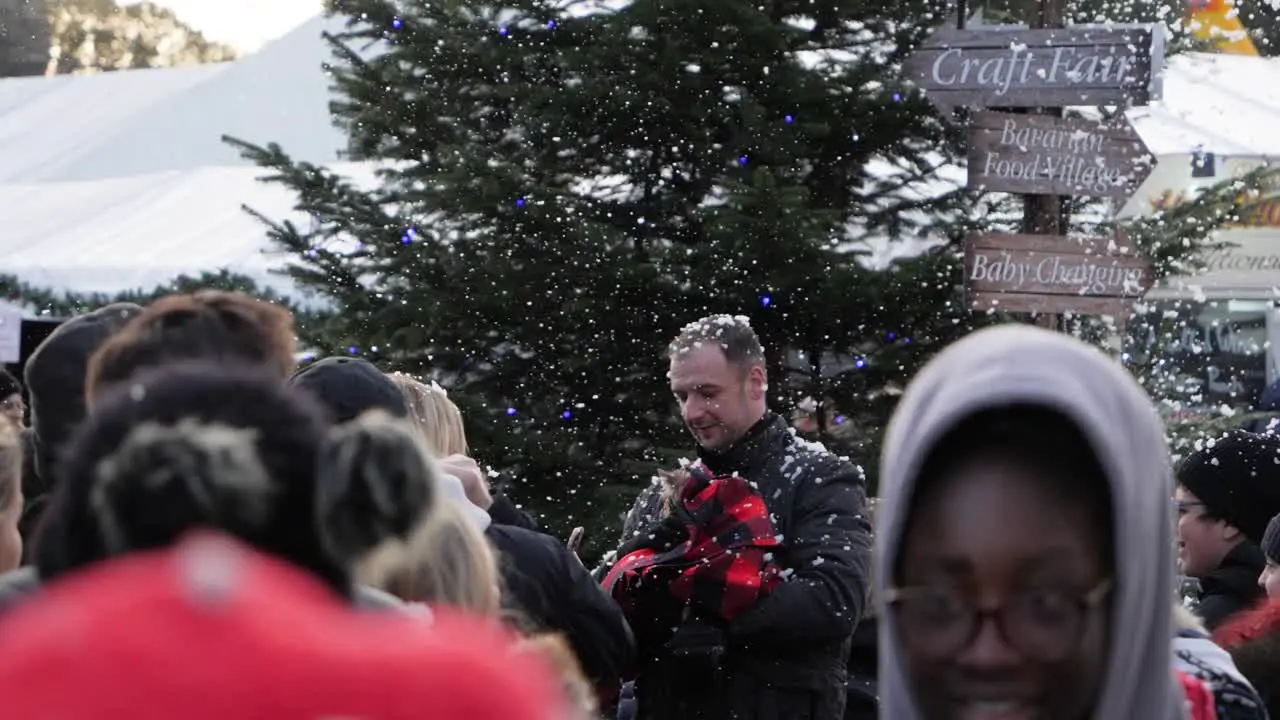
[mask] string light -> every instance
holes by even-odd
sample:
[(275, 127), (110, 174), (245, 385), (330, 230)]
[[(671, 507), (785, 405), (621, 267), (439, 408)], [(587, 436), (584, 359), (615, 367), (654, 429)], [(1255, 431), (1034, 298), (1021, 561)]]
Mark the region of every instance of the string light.
[(513, 407), (509, 407), (506, 409), (506, 413), (510, 418), (510, 416), (514, 416), (517, 414), (517, 410)]
[(794, 122), (794, 120), (793, 116), (788, 114), (784, 117), (784, 121), (785, 123), (790, 124)]
[(522, 197), (517, 199), (515, 203), (517, 207), (524, 207), (526, 203), (525, 199)]
[(359, 350), (358, 346), (353, 345), (348, 347), (348, 351), (350, 355), (355, 355), (359, 354)]
[(770, 295), (766, 294), (761, 296), (761, 303), (763, 307), (767, 307), (771, 306), (772, 300)]

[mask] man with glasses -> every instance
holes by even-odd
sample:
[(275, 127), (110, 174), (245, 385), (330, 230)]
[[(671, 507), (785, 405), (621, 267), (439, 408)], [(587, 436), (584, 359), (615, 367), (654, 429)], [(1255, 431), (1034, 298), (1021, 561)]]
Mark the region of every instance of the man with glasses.
[(1194, 609), (1211, 632), (1235, 612), (1248, 608), (1263, 596), (1257, 581), (1265, 565), (1265, 558), (1259, 546), (1270, 518), (1280, 512), (1280, 437), (1238, 430), (1205, 443), (1204, 447), (1186, 458), (1176, 470), (1177, 487), (1173, 499), (1177, 520), (1178, 561), (1182, 573), (1199, 581), (1199, 597)]

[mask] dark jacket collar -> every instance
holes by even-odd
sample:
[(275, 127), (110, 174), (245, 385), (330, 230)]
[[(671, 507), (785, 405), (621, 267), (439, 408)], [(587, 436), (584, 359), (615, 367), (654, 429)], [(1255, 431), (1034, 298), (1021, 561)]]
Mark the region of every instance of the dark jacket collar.
[(764, 416), (748, 430), (744, 437), (725, 450), (718, 452), (699, 449), (699, 459), (716, 475), (728, 475), (736, 473), (742, 476), (747, 476), (786, 438), (787, 428), (785, 421), (781, 416), (767, 411)]
[(1258, 578), (1266, 563), (1265, 557), (1259, 547), (1251, 542), (1246, 541), (1238, 544), (1228, 552), (1219, 566), (1201, 579), (1202, 594), (1222, 593), (1247, 598), (1252, 598), (1262, 595), (1257, 583)]

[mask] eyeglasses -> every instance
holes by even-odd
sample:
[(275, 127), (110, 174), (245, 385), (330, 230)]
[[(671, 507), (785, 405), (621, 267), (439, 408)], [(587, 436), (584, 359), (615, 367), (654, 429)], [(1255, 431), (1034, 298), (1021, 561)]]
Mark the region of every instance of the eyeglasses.
[(1171, 500), (1171, 503), (1176, 513), (1180, 516), (1185, 514), (1190, 510), (1196, 508), (1207, 508), (1206, 503), (1195, 501), (1187, 501)]
[(895, 609), (897, 622), (904, 644), (927, 660), (951, 660), (974, 641), (985, 620), (990, 616), (1005, 641), (1025, 657), (1048, 662), (1061, 661), (1078, 648), (1088, 615), (1106, 598), (1113, 586), (1109, 579), (1086, 593), (1049, 589), (1034, 589), (1022, 591), (996, 608), (981, 608), (955, 588), (913, 587), (889, 589), (884, 595), (885, 603)]

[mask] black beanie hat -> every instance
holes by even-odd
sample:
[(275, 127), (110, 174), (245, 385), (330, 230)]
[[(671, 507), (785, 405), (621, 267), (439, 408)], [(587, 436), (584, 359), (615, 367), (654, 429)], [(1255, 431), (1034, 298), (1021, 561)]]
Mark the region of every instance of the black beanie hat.
[(407, 400), (394, 382), (369, 362), (360, 358), (330, 357), (318, 361), (296, 372), (289, 381), (290, 385), (305, 390), (330, 410), (333, 421), (339, 423), (349, 422), (369, 410), (380, 409), (395, 417), (404, 418), (409, 416)]
[(1177, 469), (1177, 482), (1202, 502), (1210, 513), (1237, 528), (1253, 543), (1262, 543), (1271, 518), (1280, 513), (1280, 437), (1269, 434), (1257, 434), (1237, 429), (1220, 438), (1206, 442), (1205, 447), (1186, 458)]

